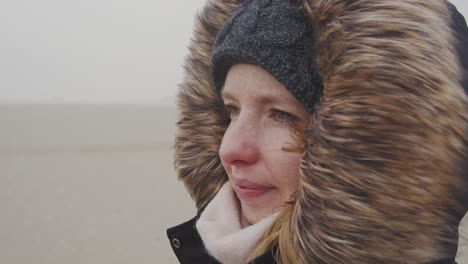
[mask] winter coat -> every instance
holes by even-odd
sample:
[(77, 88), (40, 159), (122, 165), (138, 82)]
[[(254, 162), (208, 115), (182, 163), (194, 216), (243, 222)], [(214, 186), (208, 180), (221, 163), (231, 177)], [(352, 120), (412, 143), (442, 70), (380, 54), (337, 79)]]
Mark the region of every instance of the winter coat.
[[(300, 7), (308, 16), (317, 36), (311, 48), (316, 55), (314, 63), (318, 68), (324, 82), (324, 93), (312, 117), (312, 122), (306, 132), (306, 149), (301, 163), (298, 195), (292, 207), (295, 213), (289, 223), (297, 237), (294, 241), (297, 255), (305, 263), (452, 263), (457, 250), (458, 226), (468, 207), (467, 112), (468, 63), (468, 31), (465, 20), (451, 4), (443, 0), (298, 0)], [(185, 76), (178, 95), (179, 116), (175, 147), (175, 165), (178, 176), (184, 183), (199, 209), (208, 203), (227, 180), (218, 153), (223, 134), (229, 122), (219, 95), (212, 83), (210, 58), (213, 41), (226, 20), (243, 1), (209, 0), (196, 20), (194, 33), (185, 64)], [(168, 230), (168, 236), (181, 263), (211, 263), (194, 226), (195, 219)], [(268, 260), (259, 263), (274, 263), (270, 251), (260, 257)]]
[[(207, 252), (205, 248), (198, 232), (195, 227), (196, 222), (200, 214), (200, 212), (197, 216), (186, 222), (177, 226), (171, 228), (167, 230), (167, 234), (175, 254), (181, 264), (218, 264), (220, 263)], [(271, 264), (276, 263), (272, 252), (268, 252), (248, 264)]]
[[(171, 246), (180, 264), (218, 264), (220, 263), (207, 252), (204, 246), (199, 234), (196, 229), (195, 225), (199, 215), (186, 222), (171, 228), (166, 231), (171, 244)], [(247, 264), (273, 264), (277, 263), (274, 256), (274, 249), (256, 258)], [(457, 264), (453, 257), (445, 259), (439, 260), (426, 264)]]

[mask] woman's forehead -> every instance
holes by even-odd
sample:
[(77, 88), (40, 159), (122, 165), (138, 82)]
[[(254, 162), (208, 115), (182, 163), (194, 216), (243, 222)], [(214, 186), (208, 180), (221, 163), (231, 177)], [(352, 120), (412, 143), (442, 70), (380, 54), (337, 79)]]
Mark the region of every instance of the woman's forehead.
[(244, 97), (255, 99), (264, 103), (272, 103), (280, 101), (297, 101), (291, 93), (272, 75), (259, 66), (247, 64), (239, 64), (232, 66), (228, 73), (224, 86), (221, 92), (222, 100), (231, 99), (239, 100)]

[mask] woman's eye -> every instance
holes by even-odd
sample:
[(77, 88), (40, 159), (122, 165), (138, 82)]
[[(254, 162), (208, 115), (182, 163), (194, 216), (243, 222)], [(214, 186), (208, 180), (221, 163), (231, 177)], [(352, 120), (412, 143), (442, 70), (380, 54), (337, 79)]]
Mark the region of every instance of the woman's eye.
[(226, 105), (225, 104), (225, 109), (230, 118), (234, 118), (233, 117), (238, 115), (239, 111), (239, 110), (236, 106), (232, 105), (228, 105), (230, 104)]
[(275, 121), (281, 123), (291, 124), (297, 121), (298, 119), (298, 117), (294, 115), (287, 112), (276, 109), (272, 109), (271, 116), (274, 120)]

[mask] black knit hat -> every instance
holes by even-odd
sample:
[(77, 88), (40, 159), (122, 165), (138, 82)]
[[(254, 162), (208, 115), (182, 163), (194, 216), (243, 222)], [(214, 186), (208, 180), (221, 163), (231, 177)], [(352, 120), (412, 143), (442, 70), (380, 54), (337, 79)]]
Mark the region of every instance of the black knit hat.
[(290, 1), (284, 0), (249, 0), (240, 6), (226, 22), (220, 31), (213, 45), (212, 56), (213, 82), (218, 91), (222, 90), (227, 73), (232, 65), (242, 63), (258, 65), (274, 76), (280, 82), (303, 104), (309, 112), (313, 111), (323, 92), (323, 86), (321, 78), (313, 63), (314, 59), (312, 52), (314, 33), (303, 11), (296, 5)]

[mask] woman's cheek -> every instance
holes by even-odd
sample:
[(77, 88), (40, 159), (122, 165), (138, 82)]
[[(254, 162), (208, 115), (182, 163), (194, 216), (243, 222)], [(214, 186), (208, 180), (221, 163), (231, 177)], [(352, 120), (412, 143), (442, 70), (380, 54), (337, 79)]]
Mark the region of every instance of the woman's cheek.
[(292, 137), (291, 130), (288, 126), (284, 125), (276, 125), (278, 126), (268, 128), (270, 129), (264, 129), (263, 145), (267, 147), (267, 149), (274, 150), (282, 151), (286, 148), (290, 147), (294, 144), (294, 140)]
[(280, 190), (284, 201), (285, 202), (291, 199), (291, 195), (296, 192), (299, 180), (299, 168), (303, 154), (302, 153), (284, 150), (284, 148), (289, 148), (294, 146), (294, 140), (289, 129), (282, 129), (270, 130), (268, 137), (270, 148), (275, 150), (264, 154), (264, 160), (268, 165), (272, 174), (272, 179)]
[(299, 178), (300, 164), (302, 157), (302, 153), (290, 152), (288, 154), (287, 152), (288, 157), (285, 157), (284, 160), (286, 161), (285, 164), (282, 164), (283, 172), (283, 177), (284, 181), (283, 184), (288, 187), (287, 188), (290, 195), (291, 194), (297, 190), (298, 182), (299, 184)]

